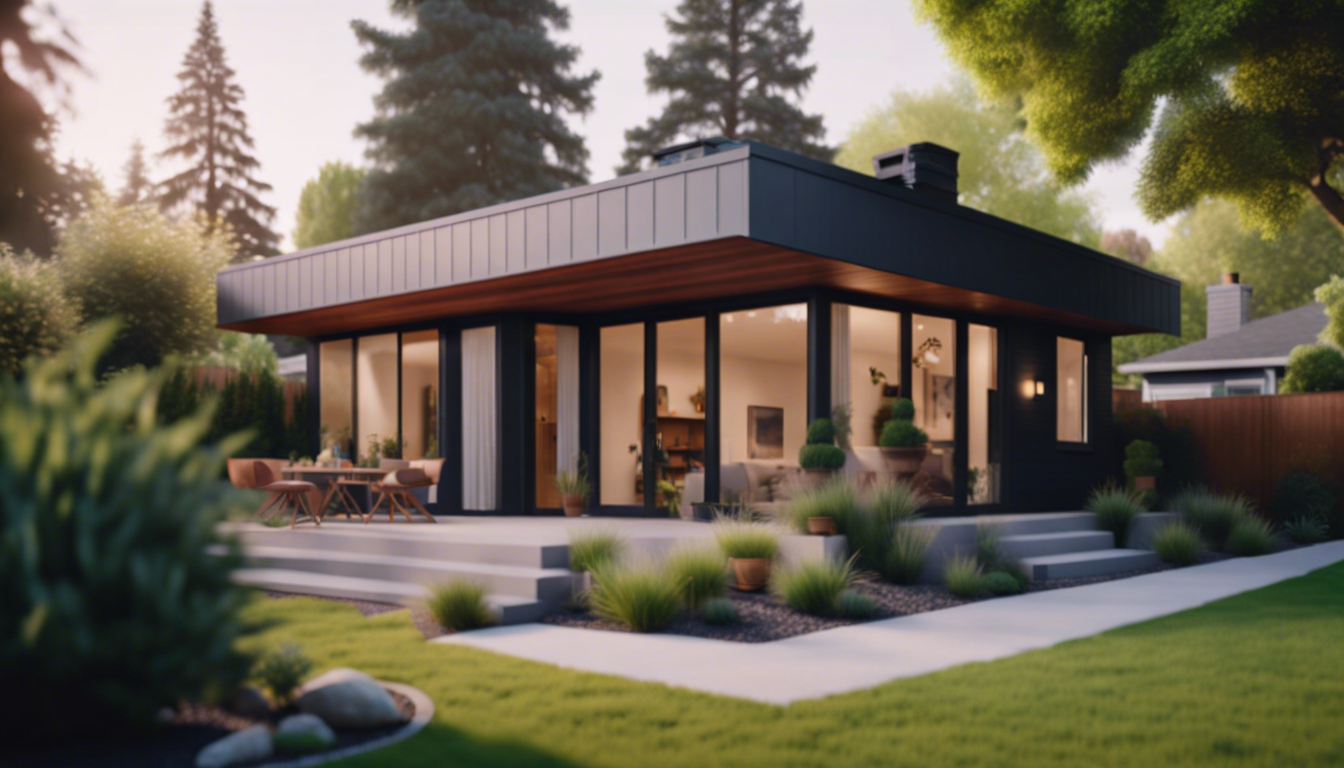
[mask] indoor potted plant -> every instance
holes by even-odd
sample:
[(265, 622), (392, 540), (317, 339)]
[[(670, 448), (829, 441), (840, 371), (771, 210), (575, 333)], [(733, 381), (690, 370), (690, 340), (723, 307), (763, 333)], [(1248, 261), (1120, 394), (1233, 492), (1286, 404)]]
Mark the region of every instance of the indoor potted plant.
[(590, 491), (590, 482), (588, 478), (586, 457), (581, 453), (577, 472), (563, 471), (556, 475), (555, 486), (561, 497), (562, 506), (564, 513), (567, 517), (578, 517), (583, 514)]
[(1151, 442), (1143, 440), (1133, 440), (1126, 446), (1123, 467), (1134, 491), (1143, 492), (1155, 490), (1157, 476), (1164, 467), (1157, 446)]
[(928, 434), (913, 424), (915, 410), (913, 402), (906, 398), (901, 398), (893, 402), (891, 410), (892, 418), (884, 425), (879, 441), (879, 445), (889, 470), (898, 476), (908, 477), (918, 472), (928, 452)]
[(799, 465), (817, 480), (825, 480), (845, 464), (846, 456), (843, 450), (835, 444), (836, 428), (831, 419), (819, 418), (810, 424), (807, 431), (806, 444), (801, 447), (799, 455)]
[(728, 560), (734, 579), (734, 588), (740, 591), (758, 591), (764, 588), (769, 580), (772, 562), (778, 546), (777, 537), (771, 529), (765, 525), (750, 523), (731, 522), (716, 524), (715, 534), (722, 552)]

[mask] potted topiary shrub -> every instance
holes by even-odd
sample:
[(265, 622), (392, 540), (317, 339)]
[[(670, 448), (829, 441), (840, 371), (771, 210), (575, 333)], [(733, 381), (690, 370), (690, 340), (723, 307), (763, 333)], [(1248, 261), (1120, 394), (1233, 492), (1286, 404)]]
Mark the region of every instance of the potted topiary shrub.
[(879, 440), (879, 445), (889, 470), (900, 477), (908, 477), (918, 472), (928, 452), (928, 434), (913, 424), (915, 410), (913, 402), (906, 398), (900, 398), (893, 403), (891, 408), (892, 418), (884, 425)]
[(1157, 476), (1164, 467), (1157, 446), (1151, 442), (1143, 440), (1133, 440), (1126, 446), (1123, 467), (1135, 491), (1144, 492), (1154, 490)]
[(569, 517), (577, 517), (582, 515), (585, 509), (587, 498), (590, 492), (590, 482), (588, 478), (586, 456), (580, 455), (578, 470), (573, 472), (565, 471), (561, 472), (556, 476), (555, 487), (561, 496), (562, 506), (565, 515)]
[(817, 480), (823, 480), (828, 478), (845, 464), (846, 456), (843, 450), (835, 444), (836, 427), (830, 418), (818, 418), (809, 425), (805, 445), (800, 449), (799, 460), (800, 466)]

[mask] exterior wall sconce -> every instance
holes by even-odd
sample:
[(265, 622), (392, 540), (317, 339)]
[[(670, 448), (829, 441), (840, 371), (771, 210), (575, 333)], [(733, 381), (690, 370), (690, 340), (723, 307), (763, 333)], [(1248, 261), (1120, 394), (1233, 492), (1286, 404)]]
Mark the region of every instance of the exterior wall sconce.
[(1045, 382), (1041, 380), (1037, 380), (1034, 384), (1034, 396), (1037, 398), (1042, 398), (1045, 394)]
[(1027, 379), (1022, 382), (1021, 391), (1024, 398), (1031, 399), (1038, 399), (1043, 397), (1045, 393), (1045, 382), (1041, 380)]

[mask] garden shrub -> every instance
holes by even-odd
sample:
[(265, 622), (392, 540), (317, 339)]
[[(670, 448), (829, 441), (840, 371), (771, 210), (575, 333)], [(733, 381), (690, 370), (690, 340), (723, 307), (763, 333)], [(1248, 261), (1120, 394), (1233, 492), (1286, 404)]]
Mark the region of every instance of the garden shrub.
[(778, 539), (776, 531), (768, 525), (746, 522), (721, 521), (714, 524), (714, 534), (722, 552), (726, 557), (734, 559), (773, 559), (778, 549)]
[(1155, 445), (1163, 463), (1162, 471), (1158, 478), (1158, 491), (1164, 493), (1202, 481), (1198, 447), (1191, 429), (1188, 425), (1171, 426), (1161, 411), (1145, 406), (1119, 408), (1114, 413), (1115, 437), (1111, 462), (1113, 476), (1123, 477), (1124, 448), (1135, 440), (1144, 440)]
[(1236, 524), (1254, 515), (1253, 505), (1248, 498), (1238, 495), (1219, 495), (1202, 488), (1192, 488), (1181, 492), (1173, 500), (1172, 505), (1182, 516), (1184, 520), (1196, 529), (1210, 547), (1219, 548), (1226, 542), (1228, 535)]
[(1125, 547), (1128, 541), (1129, 532), (1133, 522), (1144, 510), (1139, 495), (1117, 486), (1107, 486), (1094, 491), (1086, 506), (1087, 510), (1094, 514), (1098, 528), (1113, 533), (1116, 547)]
[(1308, 517), (1319, 518), (1334, 535), (1344, 535), (1344, 512), (1341, 508), (1339, 495), (1334, 487), (1319, 477), (1306, 471), (1297, 470), (1288, 473), (1276, 484), (1272, 500), (1272, 509), (1274, 520), (1285, 521)]
[(329, 750), (332, 745), (326, 740), (314, 733), (302, 732), (292, 732), (288, 733), (275, 733), (272, 738), (272, 747), (276, 753), (288, 755), (306, 755)]
[(998, 529), (990, 525), (977, 525), (976, 534), (976, 551), (975, 558), (978, 565), (985, 570), (997, 570), (999, 565), (1005, 561), (1001, 549), (1001, 535)]
[(595, 584), (590, 599), (593, 612), (604, 619), (623, 624), (637, 632), (655, 632), (670, 623), (680, 612), (682, 596), (676, 585), (669, 580), (663, 570), (647, 563), (629, 565), (611, 564), (602, 566), (593, 572)]
[(1207, 547), (1198, 529), (1188, 523), (1178, 522), (1165, 526), (1154, 534), (1151, 545), (1155, 553), (1165, 562), (1181, 566), (1192, 565)]
[(943, 578), (945, 587), (954, 595), (959, 597), (968, 598), (978, 595), (983, 590), (983, 571), (975, 556), (966, 555), (956, 555), (945, 560)]
[(884, 569), (887, 555), (897, 524), (917, 517), (924, 502), (922, 497), (908, 482), (886, 479), (861, 494), (850, 479), (837, 476), (802, 492), (790, 502), (785, 514), (791, 525), (800, 532), (806, 532), (809, 517), (828, 516), (835, 520), (837, 533), (846, 536), (849, 555), (856, 557), (857, 566), (864, 569), (880, 571)]
[(1325, 541), (1329, 538), (1329, 528), (1325, 521), (1318, 517), (1305, 515), (1290, 520), (1284, 523), (1283, 528), (1284, 534), (1291, 540), (1300, 544), (1313, 544)]
[(715, 598), (705, 602), (701, 608), (701, 616), (707, 624), (719, 626), (730, 625), (738, 622), (739, 618), (732, 601), (726, 598)]
[(495, 622), (495, 617), (485, 599), (486, 590), (483, 586), (464, 580), (456, 580), (434, 587), (427, 599), (426, 606), (433, 617), (441, 626), (454, 631), (464, 631), (489, 626)]
[(1227, 553), (1237, 556), (1257, 556), (1267, 554), (1277, 549), (1277, 539), (1269, 523), (1259, 518), (1249, 517), (1237, 522), (1230, 531), (1225, 542), (1225, 549)]
[(67, 299), (61, 288), (57, 264), (36, 260), (31, 254), (16, 255), (6, 243), (0, 243), (0, 376), (17, 374), (25, 358), (31, 355), (49, 356), (59, 350), (76, 331), (80, 321), (78, 308)]
[(595, 531), (591, 530), (569, 534), (569, 569), (578, 572), (592, 572), (619, 559), (624, 548), (624, 540), (613, 531)]
[(983, 588), (996, 595), (1005, 595), (1016, 594), (1022, 591), (1024, 585), (1012, 575), (1004, 571), (993, 571), (984, 575), (982, 583)]
[(283, 708), (292, 702), (294, 692), (313, 669), (313, 661), (304, 654), (298, 646), (290, 644), (265, 657), (257, 667), (254, 674), (270, 694), (273, 702)]
[(155, 398), (163, 382), (162, 373), (132, 372), (99, 386), (96, 370), (118, 329), (115, 324), (101, 323), (54, 357), (32, 361), (21, 380), (0, 379), (0, 668), (0, 690), (22, 693), (22, 706), (11, 707), (0, 728), (27, 738), (154, 725), (159, 708), (233, 690), (252, 665), (237, 649), (236, 640), (248, 630), (238, 616), (246, 597), (230, 580), (241, 559), (236, 542), (223, 536), (216, 526), (232, 511), (256, 506), (255, 494), (234, 489), (223, 481), (226, 458), (243, 443), (236, 437), (202, 447), (212, 414), (205, 408), (167, 426), (155, 422)]
[(1322, 345), (1300, 345), (1293, 348), (1289, 355), (1287, 369), (1279, 390), (1282, 394), (1344, 391), (1344, 354), (1333, 347)]
[(826, 559), (810, 560), (775, 574), (771, 581), (772, 590), (786, 605), (801, 612), (821, 616), (834, 615), (837, 598), (853, 581), (853, 558), (846, 561), (837, 561)]
[(721, 597), (727, 592), (727, 562), (718, 547), (701, 547), (677, 549), (669, 555), (664, 564), (668, 576), (678, 588), (684, 606), (690, 611), (694, 611), (710, 599)]
[(898, 584), (907, 585), (918, 583), (925, 566), (927, 551), (938, 534), (938, 529), (931, 526), (919, 526), (907, 524), (897, 525), (892, 538), (892, 543), (886, 554), (881, 572), (888, 579)]
[(837, 615), (843, 618), (858, 620), (871, 618), (878, 612), (877, 602), (870, 596), (852, 589), (845, 589), (836, 597), (835, 610)]
[(321, 448), (310, 439), (307, 429), (311, 401), (304, 392), (295, 396), (292, 412), (287, 412), (284, 380), (271, 373), (241, 374), (229, 379), (221, 389), (209, 383), (197, 385), (193, 366), (175, 364), (162, 390), (159, 401), (160, 420), (167, 423), (195, 410), (208, 401), (218, 402), (206, 441), (216, 441), (227, 435), (247, 431), (252, 438), (241, 451), (246, 455), (279, 458), (315, 457)]
[(808, 426), (806, 444), (801, 447), (799, 457), (799, 465), (805, 469), (816, 469), (835, 470), (844, 466), (846, 459), (845, 451), (835, 444), (836, 427), (830, 419), (822, 418), (814, 421)]
[(879, 440), (880, 447), (916, 447), (927, 443), (929, 439), (927, 433), (908, 420), (893, 418), (884, 425)]
[(809, 424), (806, 435), (806, 442), (810, 444), (828, 444), (834, 442), (836, 435), (836, 428), (834, 424), (830, 419), (824, 418), (819, 418)]
[(1163, 465), (1158, 448), (1153, 442), (1137, 439), (1130, 442), (1125, 448), (1125, 459), (1123, 466), (1126, 476), (1132, 481), (1134, 477), (1148, 476), (1155, 477), (1161, 472)]

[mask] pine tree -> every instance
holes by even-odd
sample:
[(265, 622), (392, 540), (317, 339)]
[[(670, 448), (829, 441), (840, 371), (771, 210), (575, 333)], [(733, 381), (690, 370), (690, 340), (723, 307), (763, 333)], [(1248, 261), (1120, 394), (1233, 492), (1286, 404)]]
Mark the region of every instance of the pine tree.
[(651, 152), (683, 139), (717, 137), (755, 140), (817, 159), (830, 160), (834, 150), (820, 143), (825, 133), (821, 115), (807, 115), (787, 98), (800, 96), (815, 72), (816, 66), (802, 66), (814, 33), (801, 30), (802, 3), (798, 0), (682, 0), (675, 13), (664, 20), (673, 41), (667, 56), (646, 52), (646, 87), (651, 94), (666, 94), (672, 97), (662, 113), (643, 126), (626, 131), (627, 148), (618, 174), (635, 172)]
[(386, 78), (386, 84), (375, 100), (377, 115), (355, 131), (371, 143), (367, 154), (374, 164), (361, 191), (356, 217), (357, 234), (420, 221), (585, 183), (587, 151), (581, 137), (569, 130), (562, 113), (585, 114), (591, 109), (596, 72), (575, 76), (571, 71), (579, 49), (552, 41), (549, 32), (568, 28), (569, 12), (552, 0), (392, 0), (392, 12), (414, 22), (408, 33), (386, 32), (359, 20), (352, 23), (357, 39), (369, 48), (360, 61), (365, 70)]
[(123, 206), (139, 204), (146, 201), (151, 195), (154, 186), (148, 176), (148, 165), (145, 159), (143, 143), (137, 138), (132, 143), (130, 157), (123, 168), (124, 182), (118, 197), (118, 203)]
[(187, 161), (190, 167), (160, 184), (160, 205), (169, 210), (186, 203), (205, 216), (212, 230), (222, 221), (229, 225), (238, 248), (239, 261), (277, 255), (278, 236), (269, 226), (277, 210), (261, 201), (259, 195), (272, 189), (254, 176), (260, 164), (249, 152), (254, 146), (241, 105), (243, 90), (234, 80), (235, 72), (227, 64), (210, 0), (205, 1), (198, 25), (196, 40), (188, 51), (178, 78), (182, 88), (169, 99), (170, 114), (164, 131), (171, 144), (159, 157)]

